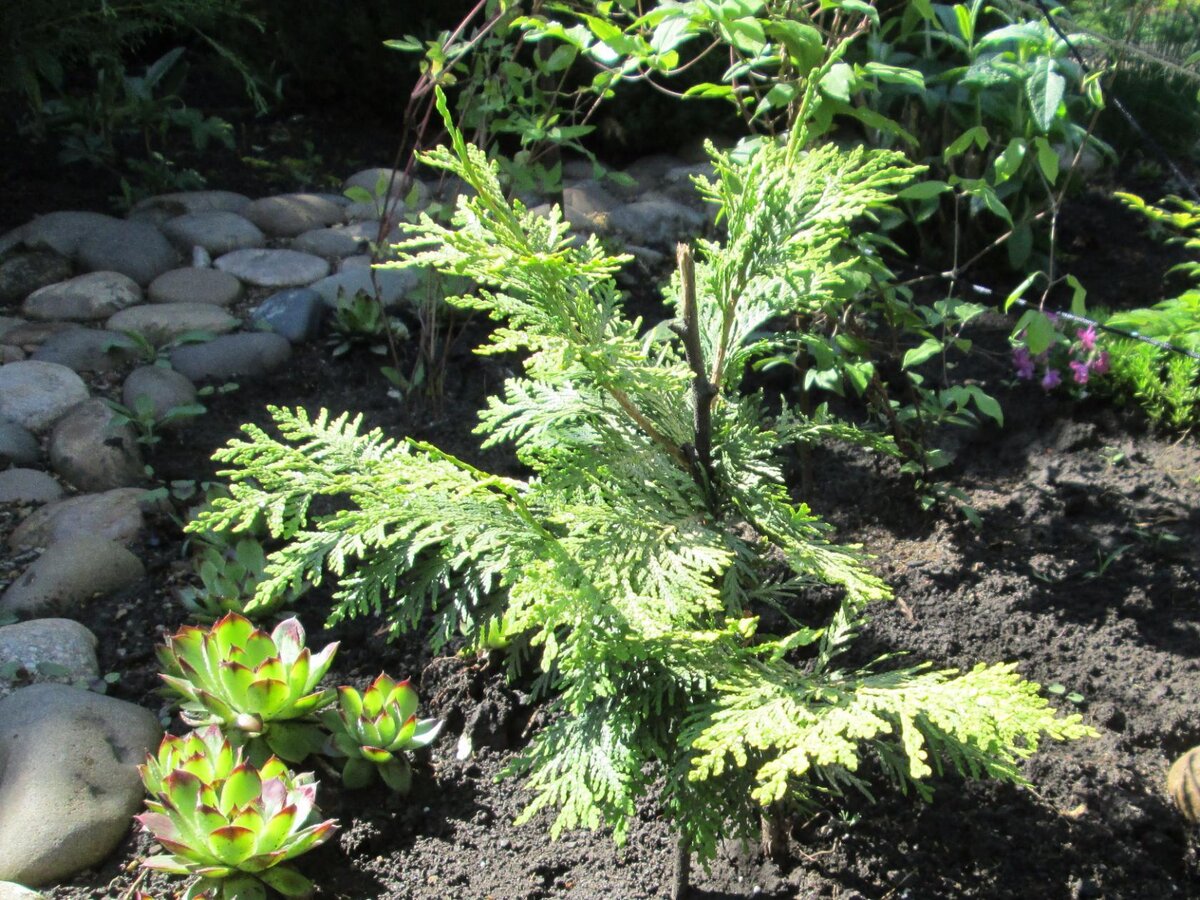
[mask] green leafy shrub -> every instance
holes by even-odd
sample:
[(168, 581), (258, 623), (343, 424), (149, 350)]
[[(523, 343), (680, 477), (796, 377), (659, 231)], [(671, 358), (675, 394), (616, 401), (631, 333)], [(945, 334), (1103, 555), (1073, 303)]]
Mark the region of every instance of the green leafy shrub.
[(344, 784), (351, 788), (365, 787), (378, 774), (392, 791), (407, 793), (411, 784), (411, 769), (406, 753), (428, 746), (438, 735), (442, 723), (432, 719), (417, 720), (418, 696), (408, 680), (398, 682), (381, 673), (362, 694), (350, 686), (339, 687), (337, 708), (324, 712), (322, 722), (332, 735), (326, 749), (346, 759), (342, 774)]
[[(786, 344), (787, 336), (763, 329), (772, 319), (820, 302), (843, 284), (852, 222), (891, 197), (916, 174), (897, 154), (761, 141), (743, 162), (715, 153), (716, 181), (704, 190), (721, 204), (729, 239), (680, 250), (681, 271), (672, 289), (677, 332), (626, 318), (612, 275), (627, 258), (606, 255), (596, 238), (576, 247), (559, 212), (545, 219), (503, 198), (496, 167), (454, 129), (441, 99), (453, 143), (423, 157), (472, 184), (477, 196), (461, 200), (451, 229), (423, 216), (412, 239), (398, 246), (401, 266), (419, 265), (474, 279), (479, 290), (449, 301), (500, 320), (485, 353), (526, 351), (525, 375), (510, 379), (481, 415), (485, 446), (509, 441), (532, 474), (527, 480), (491, 475), (426, 443), (359, 432), (359, 421), (273, 408), (280, 439), (253, 425), (216, 457), (231, 465), (231, 499), (216, 501), (196, 527), (232, 530), (264, 513), (272, 533), (287, 543), (270, 557), (260, 598), (336, 575), (333, 619), (377, 611), (398, 631), (414, 628), (429, 615), (436, 645), (459, 633), (489, 637), (495, 623), (526, 637), (541, 655), (538, 691), (553, 697), (547, 722), (513, 765), (535, 794), (520, 821), (556, 809), (551, 831), (608, 825), (623, 842), (640, 799), (657, 786), (659, 806), (681, 835), (681, 848), (710, 859), (720, 840), (758, 829), (762, 812), (868, 786), (873, 774), (929, 797), (928, 776), (945, 770), (1022, 782), (1018, 763), (1046, 738), (1065, 741), (1091, 733), (1076, 714), (1061, 718), (1011, 664), (980, 665), (965, 674), (922, 666), (848, 665), (843, 658), (873, 603), (891, 595), (854, 549), (831, 542), (828, 526), (788, 494), (779, 449), (820, 426), (794, 413), (770, 421), (762, 397), (742, 390), (747, 367)], [(760, 613), (775, 609), (782, 633), (766, 633)], [(313, 513), (319, 498), (335, 498), (335, 512)]]
[(334, 699), (334, 691), (317, 688), (337, 652), (336, 642), (314, 655), (305, 645), (305, 631), (296, 618), (286, 619), (268, 635), (243, 616), (230, 612), (207, 629), (186, 625), (157, 650), (164, 683), (182, 698), (182, 717), (193, 728), (216, 723), (239, 745), (250, 742), (265, 745), (281, 759), (300, 762), (323, 743), (312, 716)]
[(183, 876), (198, 876), (183, 895), (186, 900), (266, 900), (266, 886), (290, 898), (310, 895), (312, 883), (285, 863), (330, 839), (337, 825), (334, 820), (321, 821), (315, 803), (317, 785), (310, 773), (293, 774), (274, 756), (257, 768), (243, 760), (242, 748), (234, 749), (215, 725), (182, 738), (168, 735), (140, 769), (144, 784), (153, 798), (147, 801), (148, 811), (135, 818), (167, 852), (142, 860), (143, 867)]
[[(1109, 354), (1111, 372), (1108, 387), (1118, 400), (1137, 402), (1155, 424), (1176, 431), (1187, 431), (1200, 421), (1200, 261), (1189, 261), (1171, 270), (1189, 276), (1198, 285), (1151, 307), (1126, 310), (1104, 317), (1104, 324), (1109, 328), (1151, 339), (1154, 343), (1128, 338), (1109, 332), (1104, 335), (1103, 343)], [(1200, 252), (1200, 205), (1179, 197), (1168, 197), (1160, 207), (1131, 194), (1117, 194), (1124, 203), (1173, 235), (1168, 241)]]

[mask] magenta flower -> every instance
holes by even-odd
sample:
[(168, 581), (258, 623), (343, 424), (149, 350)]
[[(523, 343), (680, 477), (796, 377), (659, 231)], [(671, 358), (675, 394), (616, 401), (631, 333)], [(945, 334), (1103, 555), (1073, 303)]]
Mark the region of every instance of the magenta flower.
[(1097, 334), (1095, 326), (1090, 325), (1085, 329), (1077, 330), (1077, 337), (1083, 350), (1089, 353), (1095, 349)]
[(1089, 366), (1092, 373), (1096, 375), (1104, 375), (1110, 370), (1110, 359), (1107, 351), (1101, 351), (1095, 358), (1090, 361)]
[(1041, 387), (1047, 391), (1051, 390), (1061, 384), (1061, 376), (1057, 369), (1047, 369), (1041, 381)]
[(1079, 385), (1087, 384), (1089, 377), (1089, 363), (1082, 361), (1077, 361), (1073, 360), (1068, 364), (1073, 374), (1073, 380)]
[(1012, 357), (1013, 364), (1018, 378), (1025, 380), (1029, 380), (1033, 378), (1035, 369), (1033, 360), (1029, 353), (1028, 349), (1023, 345), (1018, 345), (1013, 348)]

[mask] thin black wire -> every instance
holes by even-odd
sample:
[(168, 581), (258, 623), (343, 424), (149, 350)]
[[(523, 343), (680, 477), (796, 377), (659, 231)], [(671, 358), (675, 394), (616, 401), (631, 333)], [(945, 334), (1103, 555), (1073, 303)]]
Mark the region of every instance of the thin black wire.
[[(1200, 192), (1192, 181), (1184, 174), (1165, 150), (1146, 130), (1115, 95), (1110, 97), (1113, 106), (1122, 116), (1138, 137), (1142, 139), (1162, 164), (1167, 167), (1195, 202), (1200, 203)], [(1064, 42), (1086, 75), (1092, 70), (1084, 57), (1060, 26), (1044, 0), (1031, 0), (1039, 9), (1050, 26)]]

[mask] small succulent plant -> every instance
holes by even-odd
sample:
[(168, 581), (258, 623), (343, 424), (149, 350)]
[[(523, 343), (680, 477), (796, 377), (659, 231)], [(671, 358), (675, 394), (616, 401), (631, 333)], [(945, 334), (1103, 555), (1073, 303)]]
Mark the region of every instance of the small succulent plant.
[(331, 733), (327, 749), (330, 754), (347, 757), (342, 774), (344, 784), (350, 788), (364, 787), (371, 782), (377, 773), (390, 788), (399, 793), (407, 793), (411, 783), (411, 769), (406, 753), (429, 745), (438, 736), (442, 723), (433, 719), (417, 720), (418, 695), (407, 680), (398, 682), (381, 673), (361, 695), (352, 687), (338, 687), (338, 706), (323, 713), (322, 720)]
[(258, 615), (269, 613), (277, 603), (267, 607), (253, 602), (255, 590), (263, 578), (266, 561), (262, 543), (252, 538), (243, 538), (231, 547), (212, 545), (204, 547), (196, 558), (195, 567), (201, 585), (181, 588), (177, 596), (196, 620), (210, 622), (230, 612), (246, 615)]
[[(237, 746), (249, 741), (269, 747), (270, 751), (286, 760), (297, 763), (319, 747), (322, 740), (313, 715), (334, 700), (334, 691), (317, 689), (337, 650), (336, 642), (313, 656), (305, 645), (305, 631), (296, 618), (286, 619), (268, 634), (240, 615), (230, 612), (207, 629), (186, 625), (158, 649), (163, 681), (182, 697), (182, 719), (193, 727), (218, 724)], [(266, 755), (259, 750), (256, 760)]]
[(310, 881), (285, 863), (326, 841), (337, 827), (335, 820), (321, 821), (315, 802), (317, 785), (310, 773), (292, 774), (277, 757), (271, 757), (258, 769), (244, 760), (242, 748), (234, 748), (215, 725), (182, 738), (168, 736), (140, 769), (144, 784), (153, 797), (146, 804), (149, 811), (135, 818), (167, 852), (143, 860), (142, 866), (173, 874), (199, 877), (184, 894), (184, 900), (265, 900), (267, 886), (288, 897), (304, 897), (313, 890)]

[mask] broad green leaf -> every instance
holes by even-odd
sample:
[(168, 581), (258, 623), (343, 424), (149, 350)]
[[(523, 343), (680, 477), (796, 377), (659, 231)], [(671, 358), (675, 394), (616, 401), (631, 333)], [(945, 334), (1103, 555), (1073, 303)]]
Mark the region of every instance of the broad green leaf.
[(913, 200), (926, 200), (939, 196), (950, 189), (950, 185), (941, 181), (932, 180), (918, 183), (910, 186), (899, 192), (898, 197), (902, 199)]
[(943, 349), (943, 343), (935, 338), (928, 338), (919, 345), (907, 351), (903, 357), (902, 368), (907, 369), (917, 366), (939, 354)]
[(1033, 244), (1033, 232), (1029, 222), (1022, 222), (1016, 225), (1006, 243), (1007, 253), (1010, 265), (1016, 270), (1022, 268), (1031, 255)]
[(1049, 131), (1063, 101), (1067, 80), (1055, 69), (1055, 61), (1049, 57), (1041, 57), (1034, 62), (1031, 73), (1026, 83), (1026, 93), (1031, 105), (1031, 110), (1034, 120), (1044, 134)]
[(849, 102), (852, 90), (856, 81), (853, 68), (849, 65), (844, 63), (836, 63), (830, 69), (820, 80), (820, 88), (826, 95), (844, 102)]
[(1060, 161), (1058, 154), (1044, 136), (1037, 136), (1034, 141), (1039, 168), (1046, 179), (1051, 185), (1056, 184), (1059, 175)]
[(1072, 289), (1072, 297), (1070, 305), (1070, 312), (1075, 315), (1084, 317), (1087, 313), (1086, 308), (1086, 302), (1087, 290), (1075, 275), (1067, 275), (1065, 281)]
[(875, 62), (869, 62), (861, 66), (861, 71), (865, 74), (887, 83), (905, 84), (923, 91), (926, 86), (923, 73), (916, 69), (901, 67)]
[(1015, 302), (1023, 297), (1024, 293), (1033, 285), (1036, 280), (1043, 275), (1039, 272), (1033, 272), (1026, 277), (1007, 297), (1003, 306), (1004, 311), (1007, 313)]
[(997, 157), (994, 163), (997, 185), (1007, 181), (1017, 173), (1024, 161), (1027, 149), (1027, 144), (1023, 139), (1014, 137), (1003, 151)]
[(965, 151), (973, 143), (981, 150), (986, 147), (990, 139), (987, 129), (981, 125), (977, 125), (964, 132), (947, 147), (943, 154), (943, 161), (948, 163), (952, 159)]

